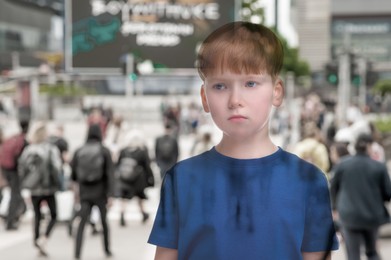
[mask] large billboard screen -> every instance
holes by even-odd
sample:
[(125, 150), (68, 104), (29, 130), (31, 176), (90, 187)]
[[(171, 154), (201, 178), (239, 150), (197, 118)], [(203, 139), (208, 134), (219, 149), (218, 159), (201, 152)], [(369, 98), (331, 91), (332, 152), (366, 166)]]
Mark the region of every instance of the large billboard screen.
[(66, 67), (68, 71), (118, 71), (127, 53), (132, 53), (140, 60), (151, 60), (157, 67), (170, 68), (194, 68), (197, 46), (211, 31), (224, 24), (235, 20), (236, 7), (235, 0), (163, 0), (156, 1), (147, 0), (68, 0), (66, 6)]

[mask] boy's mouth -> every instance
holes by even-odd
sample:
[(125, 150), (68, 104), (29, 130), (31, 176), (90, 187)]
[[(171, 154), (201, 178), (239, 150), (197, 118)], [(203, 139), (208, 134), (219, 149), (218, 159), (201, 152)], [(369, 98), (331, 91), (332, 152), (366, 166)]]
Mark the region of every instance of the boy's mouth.
[(248, 118), (244, 117), (246, 116), (238, 115), (234, 115), (230, 117), (229, 116), (228, 120), (233, 121), (242, 121)]

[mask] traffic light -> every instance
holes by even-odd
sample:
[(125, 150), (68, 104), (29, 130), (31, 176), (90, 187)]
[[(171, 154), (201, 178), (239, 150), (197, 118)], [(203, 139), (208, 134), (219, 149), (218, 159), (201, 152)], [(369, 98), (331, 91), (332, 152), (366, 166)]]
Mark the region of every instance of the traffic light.
[(328, 63), (327, 63), (325, 67), (325, 74), (326, 80), (329, 84), (337, 86), (339, 81), (338, 76), (338, 63), (337, 61), (333, 61)]
[(133, 72), (134, 73), (130, 73), (128, 76), (128, 78), (132, 81), (136, 81), (137, 80), (139, 75), (137, 73)]
[(121, 61), (121, 67), (122, 73), (123, 75), (128, 77), (130, 81), (136, 81), (138, 78), (140, 74), (138, 68), (138, 63), (139, 63), (138, 59), (133, 56), (133, 54), (124, 54), (123, 58)]
[(351, 84), (356, 87), (359, 87), (361, 84), (361, 78), (359, 68), (358, 59), (356, 55), (352, 54), (350, 54), (350, 76)]

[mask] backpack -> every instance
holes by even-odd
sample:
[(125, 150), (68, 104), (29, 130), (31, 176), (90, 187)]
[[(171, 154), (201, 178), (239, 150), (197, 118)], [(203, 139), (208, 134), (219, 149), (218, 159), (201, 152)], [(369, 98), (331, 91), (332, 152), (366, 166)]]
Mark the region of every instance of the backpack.
[(164, 160), (169, 160), (173, 159), (176, 155), (175, 156), (176, 148), (176, 144), (174, 138), (173, 138), (169, 136), (163, 136), (158, 142), (158, 157)]
[(138, 162), (135, 158), (129, 157), (125, 157), (121, 159), (117, 169), (119, 178), (123, 181), (130, 183), (134, 182), (135, 181), (144, 173), (144, 169), (143, 168)]
[(21, 153), (25, 145), (25, 140), (23, 135), (15, 135), (5, 140), (1, 146), (0, 153), (0, 166), (5, 169), (15, 169), (17, 165), (17, 160)]
[(51, 176), (49, 172), (51, 169), (50, 165), (51, 157), (50, 151), (49, 156), (46, 161), (41, 153), (35, 152), (30, 152), (24, 159), (23, 165), (25, 166), (24, 176), (23, 177), (21, 183), (22, 188), (29, 189), (34, 189), (40, 186), (47, 188), (51, 186)]
[(77, 155), (77, 160), (76, 173), (77, 179), (80, 183), (89, 184), (95, 183), (100, 181), (103, 177), (104, 171), (104, 162), (103, 149), (101, 143), (87, 143), (78, 150)]

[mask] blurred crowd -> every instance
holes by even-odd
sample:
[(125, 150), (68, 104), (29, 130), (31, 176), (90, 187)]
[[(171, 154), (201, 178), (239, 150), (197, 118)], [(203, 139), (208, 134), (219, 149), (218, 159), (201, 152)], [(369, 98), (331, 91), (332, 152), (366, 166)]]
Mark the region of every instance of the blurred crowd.
[[(87, 133), (78, 133), (86, 136), (86, 141), (74, 150), (70, 151), (69, 141), (64, 134), (65, 125), (60, 123), (32, 122), (25, 120), (19, 120), (19, 132), (13, 135), (4, 137), (2, 130), (8, 126), (3, 124), (0, 128), (0, 216), (4, 219), (5, 231), (17, 231), (24, 214), (30, 209), (34, 214), (33, 244), (40, 255), (47, 256), (46, 246), (57, 221), (67, 222), (69, 235), (75, 239), (74, 259), (81, 258), (84, 228), (86, 224), (91, 226), (93, 235), (102, 233), (104, 240), (104, 252), (108, 258), (112, 255), (110, 241), (109, 224), (107, 220), (107, 214), (114, 200), (118, 200), (120, 207), (119, 225), (123, 227), (127, 225), (126, 214), (130, 199), (136, 199), (140, 214), (140, 223), (146, 223), (150, 217), (150, 213), (145, 210), (144, 202), (148, 199), (145, 189), (155, 186), (162, 178), (167, 169), (176, 163), (180, 157), (179, 139), (181, 135), (194, 135), (194, 143), (186, 154), (195, 154), (208, 150), (213, 146), (211, 129), (205, 125), (198, 127), (206, 122), (201, 116), (201, 108), (194, 103), (181, 107), (179, 103), (163, 102), (161, 106), (161, 122), (163, 131), (155, 139), (153, 147), (147, 146), (147, 136), (138, 129), (130, 127), (123, 117), (112, 110), (99, 105), (86, 109), (85, 121)], [(4, 108), (0, 107), (3, 118), (12, 117)], [(28, 196), (22, 196), (27, 190)], [(40, 228), (46, 222), (46, 228)]]
[[(109, 224), (107, 220), (107, 212), (115, 199), (120, 201), (119, 226), (127, 226), (126, 213), (129, 200), (136, 199), (140, 214), (140, 222), (145, 223), (150, 217), (143, 204), (148, 198), (145, 190), (157, 185), (166, 171), (186, 154), (188, 156), (199, 154), (210, 149), (216, 143), (213, 129), (208, 118), (197, 103), (191, 102), (185, 105), (163, 99), (160, 107), (162, 130), (161, 134), (154, 138), (153, 147), (147, 145), (148, 136), (138, 129), (130, 126), (129, 122), (111, 108), (94, 106), (85, 110), (85, 122), (87, 129), (86, 140), (73, 151), (69, 150), (69, 141), (64, 134), (64, 124), (49, 125), (43, 122), (35, 123), (30, 128), (30, 121), (20, 120), (20, 130), (17, 134), (4, 138), (0, 127), (0, 212), (7, 231), (17, 230), (21, 219), (26, 210), (31, 209), (34, 213), (34, 230), (33, 243), (40, 255), (47, 255), (46, 245), (56, 222), (66, 220), (68, 227), (69, 235), (75, 238), (74, 256), (78, 260), (82, 254), (83, 234), (86, 223), (91, 226), (96, 235), (99, 228), (104, 238), (104, 251), (107, 257), (112, 256), (110, 241)], [(352, 105), (348, 108), (346, 125), (339, 125), (335, 112), (336, 106), (324, 101), (316, 94), (309, 94), (302, 99), (299, 107), (298, 140), (293, 139), (294, 118), (286, 105), (276, 111), (271, 124), (271, 134), (281, 137), (281, 147), (314, 164), (324, 172), (334, 192), (334, 203), (338, 204), (339, 193), (344, 186), (338, 182), (338, 188), (332, 185), (342, 160), (357, 155), (357, 140), (363, 133), (369, 138), (365, 141), (369, 148), (365, 151), (370, 159), (385, 166), (388, 160), (383, 143), (383, 138), (373, 122), (356, 106)], [(191, 136), (193, 144), (184, 151), (180, 144), (181, 136)], [(341, 223), (337, 213), (339, 205), (335, 205), (335, 223)], [(7, 110), (0, 105), (0, 115), (7, 118)], [(42, 220), (48, 220), (45, 231), (41, 233)], [(21, 195), (23, 190), (30, 191), (27, 199)], [(58, 212), (58, 202), (65, 206), (60, 209), (68, 212)], [(75, 222), (79, 224), (74, 232)], [(96, 176), (89, 176), (92, 171)]]
[(299, 128), (300, 132), (299, 142), (284, 142), (289, 144), (286, 148), (303, 159), (312, 163), (322, 170), (329, 182), (332, 209), (335, 226), (338, 232), (341, 244), (345, 249), (347, 259), (352, 260), (360, 259), (363, 252), (368, 259), (380, 259), (377, 242), (380, 229), (384, 224), (390, 223), (390, 216), (387, 206), (391, 196), (391, 183), (387, 164), (388, 160), (385, 147), (389, 141), (383, 142), (387, 140), (376, 127), (375, 121), (363, 113), (358, 107), (353, 104), (349, 106), (346, 112), (346, 122), (341, 123), (336, 116), (335, 106), (327, 106), (317, 94), (310, 94), (303, 101), (301, 109)]

